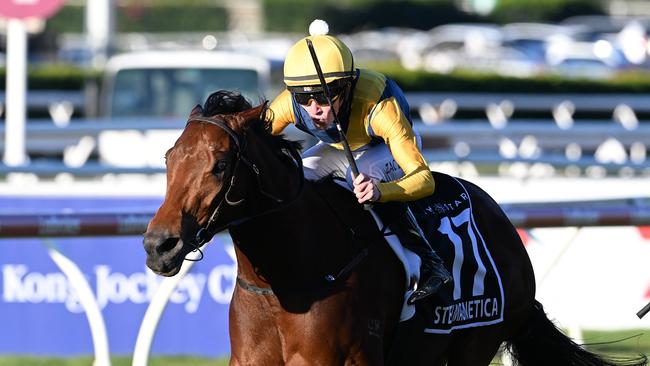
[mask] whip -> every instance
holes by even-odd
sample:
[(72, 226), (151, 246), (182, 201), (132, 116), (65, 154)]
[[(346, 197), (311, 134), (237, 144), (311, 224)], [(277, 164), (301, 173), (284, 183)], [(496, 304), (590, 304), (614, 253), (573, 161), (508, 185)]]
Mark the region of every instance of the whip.
[(636, 315), (641, 319), (644, 316), (649, 312), (650, 312), (650, 303), (649, 303), (641, 309)]
[(310, 39), (306, 39), (307, 45), (313, 62), (322, 87), (323, 91), (328, 103), (331, 107), (331, 112), (333, 113), (334, 121), (338, 134), (344, 149), (345, 154), (355, 179), (359, 173), (358, 169), (345, 134), (338, 119), (336, 111), (331, 100), (329, 88), (326, 82), (319, 62), (312, 42)]
[[(348, 141), (339, 121), (337, 114), (331, 99), (329, 88), (326, 82), (319, 62), (312, 42), (310, 39), (306, 39), (307, 45), (313, 62), (325, 97), (328, 103), (331, 107), (331, 112), (333, 113), (334, 123), (343, 147), (344, 152), (350, 166), (353, 175), (353, 179), (359, 175), (359, 171), (351, 151)], [(365, 202), (364, 208), (369, 210), (372, 206)]]

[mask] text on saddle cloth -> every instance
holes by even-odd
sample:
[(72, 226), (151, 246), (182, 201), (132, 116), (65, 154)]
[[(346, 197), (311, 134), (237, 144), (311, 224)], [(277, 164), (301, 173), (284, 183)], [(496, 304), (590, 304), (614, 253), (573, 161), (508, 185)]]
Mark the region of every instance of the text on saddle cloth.
[(443, 260), (447, 268), (454, 278), (454, 286), (442, 290), (451, 292), (451, 302), (440, 304), (434, 300), (429, 323), (425, 331), (431, 333), (449, 333), (453, 330), (495, 324), (503, 321), (504, 294), (501, 278), (485, 241), (474, 219), (472, 200), (468, 191), (461, 181), (448, 175), (433, 172), (437, 187), (434, 194), (409, 204), (409, 205), (428, 241)]

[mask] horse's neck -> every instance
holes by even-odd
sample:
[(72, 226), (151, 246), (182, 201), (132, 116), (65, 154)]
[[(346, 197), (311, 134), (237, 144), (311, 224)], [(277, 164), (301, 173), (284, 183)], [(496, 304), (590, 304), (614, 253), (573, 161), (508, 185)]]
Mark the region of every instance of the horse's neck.
[[(250, 278), (259, 276), (270, 282), (295, 281), (299, 279), (309, 282), (345, 265), (358, 249), (358, 243), (352, 243), (351, 228), (357, 225), (367, 225), (367, 222), (348, 222), (336, 212), (337, 202), (329, 202), (333, 197), (324, 197), (311, 184), (307, 184), (300, 198), (288, 207), (232, 228), (230, 232), (238, 250), (238, 259), (240, 267), (240, 274)], [(340, 210), (347, 210), (344, 206)]]

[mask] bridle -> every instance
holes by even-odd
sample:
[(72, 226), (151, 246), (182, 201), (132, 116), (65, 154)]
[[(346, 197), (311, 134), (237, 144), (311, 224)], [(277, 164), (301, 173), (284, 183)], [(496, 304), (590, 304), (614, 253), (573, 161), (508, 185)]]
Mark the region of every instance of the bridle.
[[(198, 230), (194, 239), (188, 243), (194, 248), (192, 252), (199, 252), (199, 258), (184, 258), (189, 261), (199, 261), (204, 257), (201, 246), (208, 242), (219, 232), (227, 228), (241, 224), (248, 221), (286, 208), (295, 202), (302, 194), (304, 186), (304, 173), (300, 154), (295, 147), (291, 146), (283, 150), (295, 163), (299, 173), (299, 188), (294, 196), (288, 200), (282, 199), (270, 193), (263, 188), (261, 177), (262, 173), (256, 164), (245, 155), (246, 149), (246, 142), (244, 135), (240, 135), (227, 125), (226, 121), (208, 117), (193, 117), (188, 120), (186, 125), (193, 122), (205, 123), (217, 126), (228, 134), (235, 145), (234, 158), (234, 164), (232, 164), (232, 153), (227, 167), (232, 167), (227, 171), (228, 175), (222, 180), (229, 183), (228, 187), (223, 187), (215, 199), (218, 203), (206, 224)], [(238, 200), (233, 200), (228, 196), (236, 183), (237, 173), (241, 162), (255, 174), (259, 192), (279, 205), (251, 216), (247, 216), (216, 226), (223, 207), (240, 205), (245, 201), (245, 197)], [(364, 247), (361, 251), (351, 258), (349, 262), (337, 271), (326, 275), (314, 282), (316, 286), (331, 285), (346, 277), (368, 256), (370, 248)], [(276, 295), (271, 288), (260, 288), (237, 277), (237, 282), (244, 290), (261, 295)], [(354, 237), (354, 230), (350, 230)]]
[[(256, 164), (246, 157), (246, 140), (231, 128), (224, 121), (214, 118), (198, 116), (192, 117), (187, 121), (186, 126), (193, 122), (205, 123), (217, 126), (229, 135), (235, 146), (234, 165), (232, 164), (232, 155), (229, 163), (228, 176), (222, 180), (229, 183), (227, 187), (223, 187), (215, 200), (219, 200), (206, 224), (198, 230), (194, 239), (189, 244), (194, 248), (192, 252), (199, 251), (200, 255), (197, 259), (185, 258), (190, 261), (200, 261), (203, 257), (203, 253), (199, 247), (208, 242), (219, 232), (229, 227), (238, 225), (255, 218), (281, 210), (291, 205), (301, 196), (304, 185), (304, 175), (301, 155), (294, 146), (283, 150), (295, 163), (299, 172), (299, 188), (296, 194), (288, 201), (270, 193), (263, 188), (261, 177), (262, 173)], [(250, 216), (246, 216), (217, 226), (217, 222), (223, 207), (240, 205), (245, 201), (245, 197), (238, 200), (231, 199), (229, 195), (236, 182), (238, 168), (241, 162), (254, 173), (260, 193), (280, 205), (268, 210)]]

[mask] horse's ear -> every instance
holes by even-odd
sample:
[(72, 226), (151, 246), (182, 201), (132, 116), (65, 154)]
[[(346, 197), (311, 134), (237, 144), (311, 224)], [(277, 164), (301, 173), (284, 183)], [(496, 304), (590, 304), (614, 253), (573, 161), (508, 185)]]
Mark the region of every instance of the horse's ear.
[(264, 119), (268, 101), (265, 102), (255, 107), (245, 111), (238, 113), (233, 120), (235, 126), (231, 126), (240, 131), (246, 128), (249, 123), (253, 121), (257, 121), (261, 119)]
[(201, 105), (199, 104), (198, 104), (194, 106), (190, 113), (189, 117), (195, 117), (203, 114), (203, 109)]

